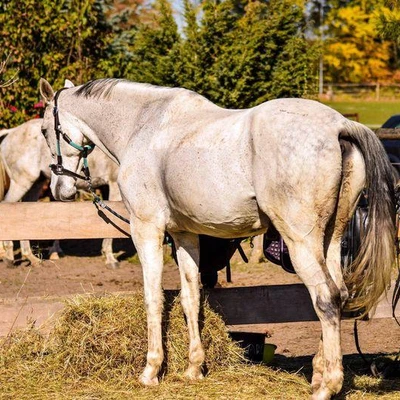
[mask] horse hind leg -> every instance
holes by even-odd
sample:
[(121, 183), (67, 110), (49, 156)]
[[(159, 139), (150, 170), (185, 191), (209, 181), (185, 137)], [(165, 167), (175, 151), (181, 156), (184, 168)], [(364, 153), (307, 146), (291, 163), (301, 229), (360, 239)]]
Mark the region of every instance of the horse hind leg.
[(28, 260), (31, 265), (34, 266), (38, 266), (42, 263), (43, 259), (39, 257), (36, 256), (32, 251), (31, 244), (30, 246), (30, 241), (21, 241), (20, 244), (21, 248), (21, 252), (22, 258)]
[(105, 238), (102, 242), (102, 248), (101, 250), (102, 254), (106, 259), (106, 267), (110, 269), (115, 269), (119, 268), (120, 264), (119, 262), (114, 255), (112, 247), (113, 239), (109, 238)]
[(332, 278), (337, 286), (340, 290), (341, 298), (341, 304), (343, 307), (348, 298), (348, 291), (344, 281), (341, 260), (341, 246), (343, 235), (356, 208), (361, 192), (365, 185), (365, 165), (361, 153), (347, 142), (343, 142), (343, 176), (340, 188), (336, 213), (334, 215), (327, 228), (325, 239), (326, 265)]
[(332, 278), (331, 278), (326, 266), (322, 245), (322, 232), (319, 237), (315, 236), (300, 240), (296, 242), (289, 243), (289, 249), (294, 267), (297, 273), (309, 291), (316, 313), (321, 323), (323, 341), (320, 343), (321, 349), (319, 353), (320, 357), (315, 360), (313, 364), (317, 369), (317, 374), (313, 380), (313, 394), (312, 398), (315, 400), (324, 400), (329, 399), (341, 389), (343, 381), (343, 375), (342, 360), (340, 342), (340, 311), (341, 307), (340, 292)]
[[(343, 143), (343, 178), (340, 190), (338, 203), (336, 212), (329, 224), (326, 232), (325, 239), (326, 264), (330, 275), (340, 291), (341, 310), (348, 299), (348, 291), (343, 278), (343, 274), (341, 262), (341, 248), (342, 238), (351, 217), (354, 212), (360, 193), (365, 185), (365, 171), (364, 162), (361, 155), (358, 150), (347, 143)], [(321, 338), (319, 349), (313, 360), (313, 371), (312, 386), (314, 391), (318, 390), (322, 382), (324, 366), (323, 338)]]
[(54, 240), (52, 243), (52, 244), (49, 249), (49, 259), (52, 260), (57, 260), (64, 255), (63, 251), (60, 245), (60, 241), (58, 240)]

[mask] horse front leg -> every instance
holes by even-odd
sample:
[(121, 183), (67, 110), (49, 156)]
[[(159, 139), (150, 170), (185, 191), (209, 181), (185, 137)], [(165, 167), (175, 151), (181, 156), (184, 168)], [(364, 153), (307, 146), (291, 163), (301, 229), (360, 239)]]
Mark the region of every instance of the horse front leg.
[[(36, 201), (39, 199), (42, 186), (42, 182), (36, 180), (40, 174), (39, 170), (35, 179), (35, 174), (24, 179), (19, 182), (11, 179), (9, 190), (6, 195), (4, 199), (5, 202), (17, 202), (21, 200), (26, 201)], [(28, 260), (32, 265), (37, 266), (43, 261), (34, 255), (31, 249), (30, 242), (28, 241), (20, 241), (21, 253), (22, 257)]]
[(102, 254), (106, 259), (106, 264), (107, 268), (113, 269), (117, 269), (120, 265), (118, 260), (114, 256), (112, 247), (113, 239), (109, 238), (105, 238), (102, 242), (102, 248), (101, 250)]
[(181, 302), (187, 321), (189, 336), (189, 365), (184, 375), (191, 380), (203, 379), (202, 367), (205, 357), (203, 348), (200, 337), (198, 318), (200, 305), (199, 280), (199, 239), (198, 235), (187, 233), (172, 234), (175, 244), (177, 257), (181, 280)]
[(142, 266), (144, 286), (144, 296), (147, 315), (148, 343), (147, 360), (146, 366), (139, 379), (142, 384), (149, 386), (158, 384), (158, 374), (164, 357), (162, 343), (162, 318), (163, 300), (162, 281), (163, 259), (163, 246), (164, 232), (152, 223), (144, 223), (137, 219), (131, 217), (131, 230), (132, 238)]
[(38, 266), (42, 263), (42, 259), (34, 255), (31, 248), (30, 241), (22, 241), (20, 242), (21, 250), (21, 254), (23, 258), (28, 260), (33, 266)]
[(15, 265), (13, 241), (0, 241), (0, 258), (2, 258), (5, 263), (7, 268), (13, 268)]

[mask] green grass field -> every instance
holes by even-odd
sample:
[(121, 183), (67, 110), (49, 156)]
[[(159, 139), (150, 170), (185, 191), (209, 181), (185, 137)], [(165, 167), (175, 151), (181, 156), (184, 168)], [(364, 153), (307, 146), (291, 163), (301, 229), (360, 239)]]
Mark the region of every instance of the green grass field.
[(331, 102), (323, 102), (338, 111), (344, 114), (351, 113), (358, 113), (359, 115), (360, 122), (372, 128), (378, 128), (391, 116), (395, 114), (400, 114), (400, 101), (335, 101)]

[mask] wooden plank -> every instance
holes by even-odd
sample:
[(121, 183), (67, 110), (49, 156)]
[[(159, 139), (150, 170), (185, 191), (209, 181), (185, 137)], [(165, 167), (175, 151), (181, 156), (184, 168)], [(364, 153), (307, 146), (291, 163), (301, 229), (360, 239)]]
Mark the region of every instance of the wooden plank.
[(312, 305), (310, 296), (305, 286), (301, 284), (293, 284), (289, 285), (276, 285), (232, 288), (218, 288), (202, 292), (208, 299), (211, 307), (221, 315), (227, 325), (235, 325), (269, 323), (297, 322), (304, 321), (317, 321), (318, 319)]
[[(303, 284), (291, 284), (289, 285), (276, 285), (210, 289), (201, 291), (203, 297), (207, 298), (211, 308), (221, 315), (224, 321), (228, 325), (239, 325), (273, 323), (283, 323), (296, 322), (319, 321), (312, 305), (311, 299), (307, 289)], [(383, 296), (377, 307), (376, 312), (371, 318), (375, 319), (392, 317), (392, 313), (391, 300), (393, 296), (394, 284), (393, 281), (391, 290), (388, 292), (387, 297)], [(178, 295), (180, 291), (165, 291), (165, 296), (167, 300), (167, 304), (172, 302), (170, 300)], [(354, 314), (345, 312), (341, 319), (350, 319), (354, 318)], [(396, 316), (400, 319), (400, 304), (396, 311)]]
[[(2, 202), (0, 206), (0, 240), (43, 240), (66, 239), (111, 238), (125, 238), (130, 235), (129, 225), (108, 211), (89, 202), (29, 202), (7, 203)], [(122, 202), (104, 202), (111, 208), (126, 218), (130, 217)]]
[(392, 139), (390, 140), (400, 139), (400, 128), (395, 128), (391, 129), (387, 128), (379, 128), (375, 132), (379, 139), (383, 140), (384, 139)]
[[(45, 203), (37, 202), (38, 203), (0, 203), (0, 240), (43, 240), (66, 239), (111, 238), (121, 238), (129, 236), (129, 225), (106, 210), (97, 208), (92, 202), (77, 202), (69, 203), (57, 202)], [(208, 297), (211, 306), (222, 315), (227, 325), (311, 321), (316, 321), (317, 317), (314, 310), (307, 290), (301, 283), (291, 285), (279, 285), (215, 289), (202, 291), (203, 295)], [(393, 296), (394, 282), (387, 296), (383, 297), (377, 308), (374, 318), (392, 318), (391, 300)], [(120, 214), (127, 218), (128, 213), (122, 202), (106, 202), (107, 205)], [(400, 318), (400, 306), (395, 314)]]
[(354, 119), (355, 121), (359, 122), (359, 113), (344, 113), (343, 116), (350, 119)]

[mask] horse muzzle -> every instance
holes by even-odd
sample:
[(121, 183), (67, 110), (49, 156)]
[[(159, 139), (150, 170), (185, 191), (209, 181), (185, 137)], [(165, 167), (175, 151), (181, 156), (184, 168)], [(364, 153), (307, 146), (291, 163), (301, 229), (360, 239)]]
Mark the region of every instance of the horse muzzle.
[(51, 191), (54, 198), (59, 201), (71, 201), (75, 200), (76, 195), (77, 191), (75, 184), (75, 180), (70, 177), (64, 177), (61, 179), (53, 174), (52, 173), (52, 178), (51, 187)]

